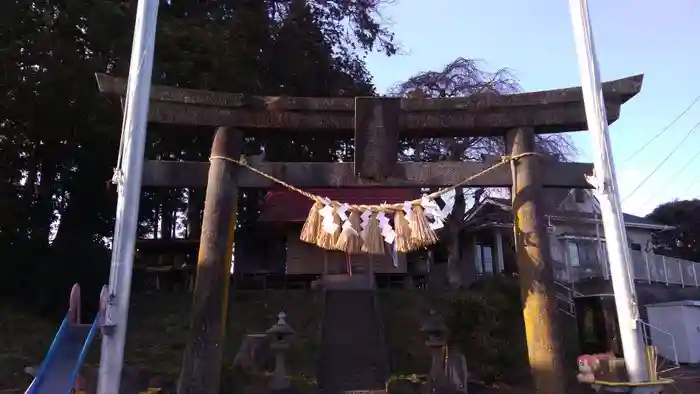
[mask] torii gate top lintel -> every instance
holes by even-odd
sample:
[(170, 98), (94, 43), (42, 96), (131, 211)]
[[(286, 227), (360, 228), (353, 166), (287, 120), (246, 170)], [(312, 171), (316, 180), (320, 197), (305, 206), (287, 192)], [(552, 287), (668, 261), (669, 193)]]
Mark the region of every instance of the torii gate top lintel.
[[(578, 131), (587, 128), (581, 87), (535, 92), (503, 95), (483, 93), (464, 98), (428, 99), (376, 97), (339, 98), (287, 97), (264, 97), (162, 86), (152, 86), (150, 93), (149, 121), (157, 123), (235, 128), (246, 134), (298, 133), (297, 138), (320, 134), (340, 138), (354, 135), (355, 152), (354, 163), (273, 163), (256, 160), (255, 167), (265, 173), (300, 187), (425, 187), (453, 185), (493, 165), (494, 158), (487, 158), (482, 162), (398, 163), (398, 142), (400, 136), (417, 138), (432, 137), (504, 136), (514, 129), (526, 128), (535, 133)], [(144, 165), (143, 184), (151, 186), (178, 187), (206, 187), (209, 162), (147, 161)], [(553, 187), (590, 188), (584, 175), (592, 172), (592, 165), (582, 163), (551, 163), (543, 168), (543, 185)], [(622, 104), (641, 91), (643, 74), (604, 83), (603, 89), (606, 99), (606, 110), (609, 123), (618, 119)], [(472, 187), (509, 187), (512, 183), (510, 169), (503, 167), (473, 179)], [(102, 93), (124, 97), (126, 90), (126, 80), (97, 73), (98, 85)], [(239, 173), (237, 180), (238, 188), (267, 188), (275, 183), (253, 172)]]
[[(272, 97), (178, 88), (167, 86), (152, 86), (150, 96), (149, 122), (172, 124), (211, 126), (232, 126), (245, 128), (247, 133), (253, 133), (257, 130), (277, 130), (325, 133), (351, 133), (355, 129), (354, 116), (358, 101), (368, 99), (394, 102), (399, 114), (399, 128), (402, 135), (417, 137), (444, 137), (504, 135), (510, 129), (517, 127), (531, 127), (538, 133), (568, 132), (586, 129), (586, 121), (581, 87), (512, 94), (477, 94), (463, 98), (420, 99), (412, 98), (364, 98)], [(640, 92), (644, 76), (640, 74), (604, 83), (603, 87), (609, 124), (618, 119), (621, 105)], [(105, 94), (123, 96), (126, 91), (126, 80), (96, 73), (99, 90)]]

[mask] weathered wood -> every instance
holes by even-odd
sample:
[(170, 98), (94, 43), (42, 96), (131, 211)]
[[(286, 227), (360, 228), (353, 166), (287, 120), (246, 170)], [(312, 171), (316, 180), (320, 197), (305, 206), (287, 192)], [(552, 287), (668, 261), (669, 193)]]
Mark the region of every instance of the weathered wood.
[[(236, 108), (259, 108), (268, 107), (270, 102), (274, 102), (277, 111), (314, 111), (353, 112), (355, 108), (354, 98), (284, 97), (267, 96), (263, 97), (232, 93), (187, 89), (158, 85), (153, 85), (150, 91), (151, 100), (184, 104)], [(437, 99), (401, 98), (401, 108), (406, 111), (445, 111), (482, 110), (495, 107), (511, 107), (519, 106), (528, 107), (546, 104), (582, 104), (582, 92), (580, 86), (560, 89), (503, 95), (487, 94), (477, 94), (466, 97), (445, 98)], [(602, 86), (606, 101), (625, 102), (640, 92), (644, 76), (640, 74), (620, 79), (606, 82)], [(111, 95), (125, 96), (126, 91), (126, 79), (113, 77), (97, 72), (96, 77), (100, 92)]]
[[(208, 394), (219, 393), (225, 332), (225, 325), (228, 307), (228, 295), (237, 208), (238, 190), (236, 183), (236, 174), (241, 170), (233, 163), (222, 160), (215, 160), (209, 168), (205, 202), (202, 233), (200, 243), (190, 329), (191, 339), (187, 342), (177, 393), (182, 394)], [(212, 148), (212, 155), (231, 157), (239, 157), (243, 147), (243, 134), (236, 129), (221, 127), (216, 132)]]
[[(481, 162), (441, 162), (429, 163), (415, 162), (399, 163), (394, 166), (393, 176), (380, 181), (359, 178), (354, 175), (354, 163), (317, 163), (311, 162), (289, 163), (262, 162), (251, 164), (257, 169), (300, 188), (381, 187), (436, 187), (453, 185), (493, 165), (495, 161)], [(152, 161), (144, 162), (143, 185), (161, 187), (206, 187), (209, 163), (202, 162)], [(542, 169), (543, 183), (549, 187), (586, 188), (591, 187), (583, 175), (592, 173), (592, 164), (584, 163), (551, 163)], [(505, 165), (478, 177), (470, 184), (474, 187), (511, 187), (512, 181), (509, 166)], [(275, 182), (246, 169), (238, 173), (237, 186), (243, 188), (266, 188), (278, 186)]]
[[(534, 107), (498, 107), (476, 112), (464, 111), (439, 112), (435, 111), (413, 112), (403, 112), (399, 117), (399, 127), (403, 136), (429, 138), (504, 135), (509, 129), (522, 126), (532, 127), (539, 133), (548, 133), (578, 131), (586, 129), (585, 111), (582, 102), (577, 104), (544, 104)], [(354, 115), (349, 112), (299, 112), (265, 111), (209, 106), (197, 106), (167, 102), (151, 102), (149, 109), (149, 121), (168, 124), (213, 126), (223, 124), (247, 129), (248, 133), (291, 131), (301, 133), (324, 133), (352, 134), (354, 127)], [(606, 113), (610, 124), (619, 119), (620, 103), (608, 99), (606, 103)]]
[[(508, 129), (524, 126), (531, 127), (538, 133), (577, 131), (587, 128), (581, 89), (576, 87), (547, 91), (507, 95), (479, 94), (464, 98), (434, 99), (400, 99), (400, 105), (403, 112), (398, 123), (404, 135), (419, 137), (441, 137), (491, 135), (504, 135)], [(303, 132), (339, 132), (349, 134), (353, 131), (355, 104), (353, 98), (262, 97), (159, 86), (154, 86), (151, 91), (149, 121), (173, 124), (214, 126), (223, 125), (250, 128), (249, 132), (260, 132), (275, 129)], [(609, 124), (619, 117), (621, 105), (640, 91), (643, 77), (639, 75), (602, 84)], [(102, 93), (124, 95), (127, 82), (98, 73), (98, 85)]]
[(355, 141), (354, 170), (356, 175), (360, 177), (380, 181), (392, 176), (398, 157), (399, 131), (400, 99), (386, 99), (363, 97), (358, 97), (355, 101)]
[[(523, 310), (529, 361), (537, 393), (545, 394), (558, 394), (566, 392), (566, 372), (564, 367), (562, 339), (557, 323), (556, 292), (552, 267), (551, 251), (545, 224), (541, 198), (543, 190), (540, 171), (545, 170), (539, 166), (539, 156), (526, 156), (516, 161), (513, 166), (515, 182), (513, 189), (513, 206), (517, 264), (523, 304)], [(507, 146), (511, 156), (535, 151), (535, 135), (532, 129), (520, 128), (509, 132), (507, 136)]]

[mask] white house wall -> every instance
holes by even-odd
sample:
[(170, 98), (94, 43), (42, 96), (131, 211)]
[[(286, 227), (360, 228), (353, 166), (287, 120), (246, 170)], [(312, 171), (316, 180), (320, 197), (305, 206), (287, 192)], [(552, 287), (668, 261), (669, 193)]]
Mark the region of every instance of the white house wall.
[[(567, 240), (566, 237), (576, 236), (594, 239), (599, 237), (604, 241), (605, 237), (602, 224), (598, 226), (598, 233), (595, 224), (576, 222), (555, 222), (549, 232), (550, 251), (552, 256), (554, 273), (557, 280), (563, 282), (570, 282), (570, 271), (567, 260), (567, 242), (576, 242), (573, 240)], [(626, 228), (628, 243), (636, 243), (640, 245), (643, 252), (648, 249), (652, 238), (652, 232), (646, 229), (630, 228)], [(602, 275), (607, 269), (602, 263), (599, 267)]]

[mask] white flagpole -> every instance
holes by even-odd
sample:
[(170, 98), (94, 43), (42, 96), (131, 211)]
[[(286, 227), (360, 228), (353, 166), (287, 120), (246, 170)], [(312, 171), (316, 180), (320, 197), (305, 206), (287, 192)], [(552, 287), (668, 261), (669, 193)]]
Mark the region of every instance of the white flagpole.
[(116, 177), (118, 195), (111, 268), (106, 304), (99, 373), (98, 394), (119, 394), (128, 315), (134, 252), (137, 228), (145, 145), (157, 18), (159, 0), (138, 0), (125, 104), (125, 112), (122, 136), (123, 150), (120, 154), (123, 159), (123, 168), (117, 168)]
[(587, 0), (570, 0), (570, 9), (581, 77), (581, 83), (588, 127), (591, 136), (593, 147), (595, 173), (592, 182), (596, 188), (596, 195), (599, 201), (606, 242), (612, 282), (626, 367), (631, 382), (644, 382), (649, 380), (646, 352), (639, 321), (635, 290), (633, 282), (630, 278), (630, 259), (626, 234), (620, 207), (621, 203), (615, 174), (599, 71), (592, 37)]

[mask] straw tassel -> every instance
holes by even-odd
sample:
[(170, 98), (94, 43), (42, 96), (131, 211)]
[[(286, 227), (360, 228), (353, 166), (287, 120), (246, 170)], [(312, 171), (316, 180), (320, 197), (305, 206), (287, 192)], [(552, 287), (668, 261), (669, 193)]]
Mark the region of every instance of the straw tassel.
[(413, 214), (410, 215), (409, 224), (411, 231), (411, 237), (412, 243), (414, 243), (416, 248), (429, 246), (436, 243), (438, 239), (435, 231), (431, 228), (426, 216), (425, 215), (423, 207), (419, 205), (413, 207)]
[(353, 254), (361, 252), (362, 240), (359, 235), (360, 229), (360, 215), (358, 211), (352, 211), (344, 224), (336, 245), (336, 249), (344, 251)]
[(376, 213), (373, 213), (370, 218), (366, 228), (365, 227), (366, 235), (360, 251), (365, 252), (372, 254), (384, 254), (384, 243), (379, 224)]
[(337, 227), (336, 231), (332, 233), (327, 232), (323, 229), (320, 230), (320, 234), (317, 239), (316, 244), (320, 247), (324, 249), (331, 250), (335, 250), (336, 245), (340, 234), (339, 228), (340, 224), (340, 219), (338, 215), (334, 211), (333, 216), (333, 222)]
[(313, 205), (310, 210), (307, 218), (303, 226), (300, 236), (300, 240), (304, 242), (314, 244), (317, 240), (320, 235), (322, 218), (320, 216), (319, 212), (324, 206), (320, 201), (316, 201)]
[(401, 210), (400, 210), (395, 213), (394, 218), (394, 229), (396, 233), (396, 240), (395, 238), (396, 249), (398, 252), (405, 253), (412, 251), (414, 248), (412, 244), (411, 237), (411, 230), (408, 222), (405, 217), (405, 213)]

